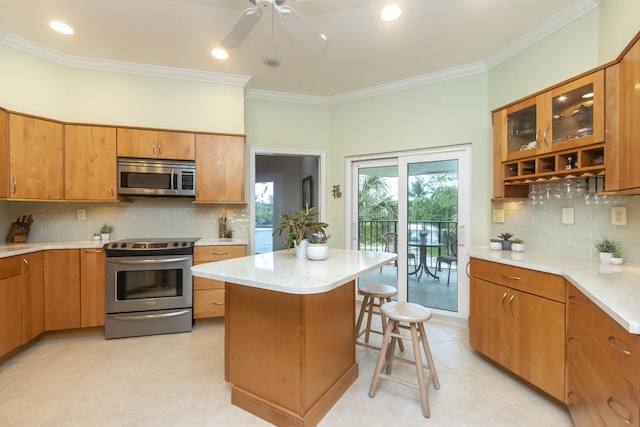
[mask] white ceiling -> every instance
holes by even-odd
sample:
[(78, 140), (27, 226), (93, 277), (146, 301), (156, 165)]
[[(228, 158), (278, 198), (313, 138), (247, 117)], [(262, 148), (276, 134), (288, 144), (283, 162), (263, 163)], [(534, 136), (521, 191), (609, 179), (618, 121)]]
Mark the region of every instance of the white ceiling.
[[(253, 5), (247, 0), (0, 0), (0, 42), (74, 66), (143, 71), (159, 68), (166, 75), (195, 71), (213, 81), (234, 75), (251, 77), (246, 87), (252, 91), (268, 91), (324, 97), (331, 97), (370, 90), (377, 87), (460, 69), (485, 70), (595, 7), (600, 0), (286, 0), (310, 26), (327, 35), (329, 44), (325, 51), (317, 53), (309, 51), (266, 13), (240, 47), (230, 52), (231, 57), (224, 62), (213, 58), (210, 53), (227, 35), (244, 9)], [(396, 22), (382, 22), (378, 16), (381, 7), (391, 1), (403, 7), (403, 14)], [(50, 20), (63, 20), (75, 29), (74, 36), (65, 36), (54, 32), (47, 26)], [(277, 59), (282, 65), (268, 68), (263, 62), (265, 58)]]

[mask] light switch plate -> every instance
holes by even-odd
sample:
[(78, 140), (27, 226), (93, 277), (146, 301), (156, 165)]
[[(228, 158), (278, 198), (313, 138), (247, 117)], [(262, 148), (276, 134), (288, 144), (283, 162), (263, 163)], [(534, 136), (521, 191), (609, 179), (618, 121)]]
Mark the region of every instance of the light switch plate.
[(494, 209), (493, 212), (493, 222), (500, 223), (504, 223), (504, 210), (502, 209)]
[(627, 225), (627, 208), (625, 207), (612, 207), (611, 210), (611, 224), (614, 225)]
[(340, 220), (341, 218), (341, 210), (339, 209), (332, 209), (331, 214), (331, 219), (334, 220)]
[(562, 211), (562, 223), (565, 224), (574, 224), (574, 208), (563, 208)]

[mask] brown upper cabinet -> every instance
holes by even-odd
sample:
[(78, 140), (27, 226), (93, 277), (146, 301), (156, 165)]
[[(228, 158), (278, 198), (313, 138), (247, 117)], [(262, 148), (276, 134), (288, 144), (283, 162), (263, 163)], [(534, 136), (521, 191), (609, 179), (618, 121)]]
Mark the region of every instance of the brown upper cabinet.
[(244, 203), (244, 159), (245, 141), (244, 136), (234, 135), (197, 134), (196, 139), (196, 168), (197, 172), (196, 183), (196, 202), (211, 203)]
[(64, 164), (63, 123), (11, 113), (9, 113), (8, 143), (9, 147), (8, 172), (8, 198), (17, 199), (61, 200), (64, 198), (63, 171)]
[(116, 128), (108, 127), (77, 125), (65, 125), (65, 200), (101, 201), (117, 201), (117, 187)]
[(168, 131), (125, 128), (117, 128), (117, 157), (124, 157), (161, 159), (184, 160), (195, 160), (195, 147), (194, 143), (195, 135), (192, 133)]

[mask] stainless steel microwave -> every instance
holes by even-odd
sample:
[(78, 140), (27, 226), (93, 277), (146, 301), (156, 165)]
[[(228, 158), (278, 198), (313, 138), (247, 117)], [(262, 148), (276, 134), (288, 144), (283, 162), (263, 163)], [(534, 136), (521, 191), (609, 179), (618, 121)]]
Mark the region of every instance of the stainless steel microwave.
[(195, 197), (195, 186), (196, 178), (194, 161), (160, 160), (146, 159), (118, 158), (118, 194), (133, 196), (170, 196)]

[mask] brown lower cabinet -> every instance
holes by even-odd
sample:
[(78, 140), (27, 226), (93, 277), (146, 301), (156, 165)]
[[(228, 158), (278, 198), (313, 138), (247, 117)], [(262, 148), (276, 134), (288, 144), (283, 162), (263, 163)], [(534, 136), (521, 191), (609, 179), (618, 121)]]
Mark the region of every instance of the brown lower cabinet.
[(640, 336), (628, 332), (589, 299), (573, 286), (568, 286), (567, 297), (567, 390), (566, 401), (575, 425), (579, 427), (606, 426), (638, 426), (640, 415)]
[(21, 275), (20, 259), (18, 256), (0, 259), (0, 355), (6, 354), (21, 344)]
[(470, 343), (473, 348), (517, 375), (560, 401), (564, 401), (565, 391), (565, 354), (564, 350), (565, 332), (565, 281), (563, 277), (542, 272), (472, 258), (470, 266), (471, 279), (470, 286), (470, 314), (469, 319)]
[(20, 256), (22, 263), (21, 267), (22, 279), (22, 323), (21, 327), (23, 344), (40, 335), (44, 330), (44, 269), (43, 252), (39, 251)]

